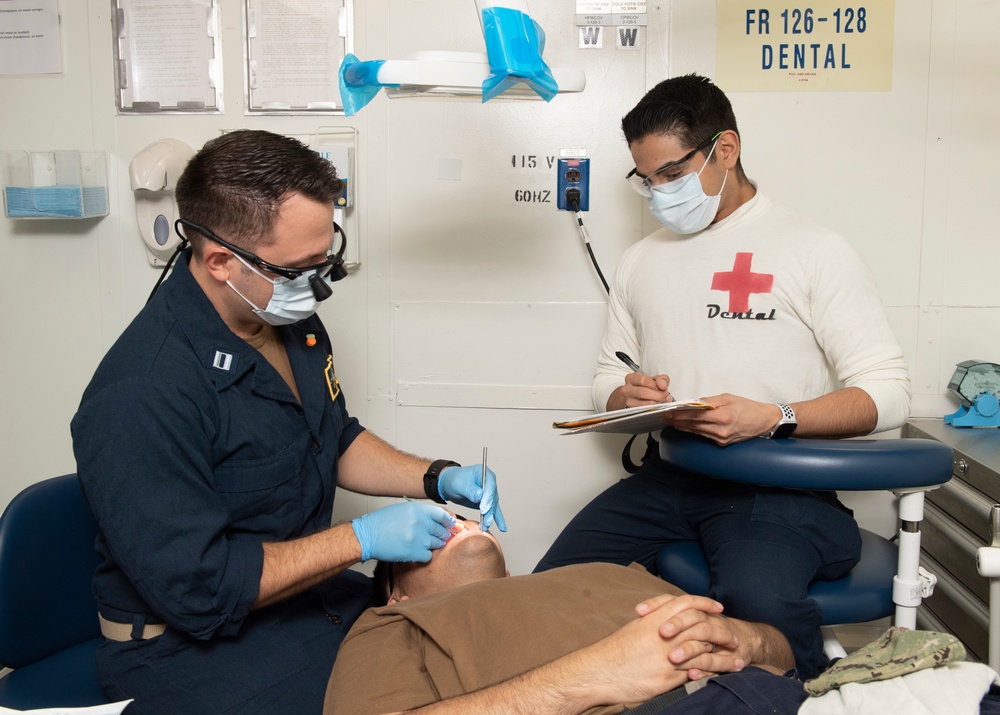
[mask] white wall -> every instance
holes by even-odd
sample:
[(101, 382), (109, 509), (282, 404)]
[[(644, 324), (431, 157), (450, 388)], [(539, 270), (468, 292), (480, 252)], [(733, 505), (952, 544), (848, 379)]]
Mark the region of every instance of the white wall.
[[(2, 329), (0, 333), (0, 505), (29, 483), (74, 470), (68, 423), (102, 354), (141, 307), (156, 276), (147, 263), (134, 220), (126, 166), (133, 155), (156, 138), (175, 137), (197, 147), (223, 129), (253, 127), (302, 136), (324, 125), (357, 128), (357, 224), (361, 239), (361, 269), (339, 285), (320, 312), (334, 336), (338, 370), (353, 412), (374, 432), (410, 451), (474, 463), (487, 445), (511, 531), (504, 541), (513, 573), (528, 571), (561, 527), (592, 495), (619, 477), (620, 437), (557, 435), (549, 423), (589, 409), (589, 382), (604, 321), (603, 295), (570, 215), (548, 204), (514, 202), (515, 189), (554, 190), (556, 173), (543, 161), (563, 148), (585, 147), (592, 159), (592, 200), (587, 222), (601, 266), (609, 276), (623, 250), (653, 228), (641, 202), (621, 179), (632, 165), (617, 125), (646, 89), (667, 76), (694, 71), (713, 76), (715, 61), (715, 4), (696, 0), (648, 3), (649, 23), (642, 51), (578, 50), (571, 0), (531, 2), (532, 13), (547, 31), (546, 58), (553, 64), (577, 64), (587, 74), (587, 91), (544, 102), (391, 100), (381, 95), (355, 117), (245, 117), (243, 111), (239, 2), (223, 0), (225, 115), (206, 116), (115, 116), (111, 67), (110, 2), (91, 0), (61, 3), (65, 71), (57, 76), (0, 77), (0, 149), (105, 149), (110, 157), (112, 214), (98, 221), (0, 221)], [(914, 415), (939, 416), (955, 408), (945, 389), (956, 362), (971, 358), (999, 362), (996, 225), (1000, 55), (991, 30), (1000, 24), (997, 0), (908, 0), (896, 3), (895, 59), (892, 92), (731, 93), (744, 141), (744, 167), (765, 191), (846, 235), (870, 264), (915, 378)], [(472, 0), (355, 0), (355, 52), (363, 59), (393, 57), (417, 49), (482, 50), (482, 37)], [(343, 519), (377, 505), (375, 500), (343, 493), (336, 514)], [(877, 522), (876, 501), (851, 496), (864, 521)], [(539, 156), (540, 169), (514, 168), (511, 157)], [(441, 170), (442, 161), (461, 163), (460, 181)]]

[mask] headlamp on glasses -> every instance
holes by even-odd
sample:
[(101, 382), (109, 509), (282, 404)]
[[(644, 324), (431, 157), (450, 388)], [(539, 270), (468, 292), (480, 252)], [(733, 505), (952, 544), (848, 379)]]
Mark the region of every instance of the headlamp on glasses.
[(265, 261), (253, 253), (237, 246), (216, 235), (210, 230), (185, 219), (178, 219), (175, 223), (175, 231), (184, 238), (178, 226), (193, 229), (208, 239), (221, 245), (258, 268), (292, 280), (306, 273), (313, 272), (308, 280), (316, 301), (324, 301), (332, 295), (331, 283), (345, 278), (347, 274), (342, 258), (346, 248), (346, 237), (341, 227), (335, 221), (333, 225), (335, 234), (340, 234), (341, 245), (337, 253), (329, 252), (326, 261), (303, 267), (295, 267), (281, 266)]

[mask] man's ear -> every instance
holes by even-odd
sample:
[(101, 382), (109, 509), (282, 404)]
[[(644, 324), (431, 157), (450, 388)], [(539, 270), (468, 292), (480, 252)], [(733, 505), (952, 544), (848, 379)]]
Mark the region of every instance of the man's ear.
[(739, 137), (735, 131), (731, 130), (725, 130), (719, 137), (717, 141), (715, 154), (718, 158), (724, 168), (730, 170), (734, 169), (739, 159), (741, 147)]
[(508, 569), (507, 571), (505, 568), (505, 577), (510, 577), (510, 573)]
[(230, 279), (230, 266), (233, 255), (229, 250), (211, 241), (205, 241), (203, 247), (201, 261), (210, 275), (222, 284)]

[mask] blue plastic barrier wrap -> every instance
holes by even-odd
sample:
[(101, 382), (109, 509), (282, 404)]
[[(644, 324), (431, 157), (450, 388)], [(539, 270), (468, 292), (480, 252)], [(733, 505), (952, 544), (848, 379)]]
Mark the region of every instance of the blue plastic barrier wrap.
[(483, 103), (495, 97), (519, 82), (523, 82), (546, 101), (550, 101), (558, 92), (558, 85), (542, 56), (544, 50), (545, 34), (541, 27), (529, 16), (519, 10), (502, 7), (491, 7), (482, 10), (484, 35), (491, 74), (483, 81)]

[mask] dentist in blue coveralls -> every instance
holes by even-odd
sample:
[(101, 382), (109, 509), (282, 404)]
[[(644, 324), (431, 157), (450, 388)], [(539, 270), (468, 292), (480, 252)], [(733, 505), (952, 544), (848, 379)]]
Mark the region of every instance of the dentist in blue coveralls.
[(336, 486), (370, 495), (415, 497), (479, 508), (484, 525), (506, 530), (493, 473), (447, 460), (432, 461), (401, 452), (364, 429), (347, 411), (326, 329), (315, 313), (318, 302), (331, 294), (330, 282), (344, 275), (332, 212), (343, 185), (330, 163), (298, 141), (267, 132), (240, 130), (212, 139), (191, 159), (176, 187), (181, 229), (188, 242), (173, 272), (101, 361), (71, 426), (80, 482), (99, 525), (97, 548), (102, 559), (93, 581), (104, 639), (96, 657), (106, 695), (115, 700), (134, 698), (128, 713), (319, 713), (340, 640), (370, 601), (370, 580), (349, 566), (372, 559), (425, 563), (448, 539), (455, 517), (439, 506), (425, 502), (396, 503), (345, 523), (330, 526)]

